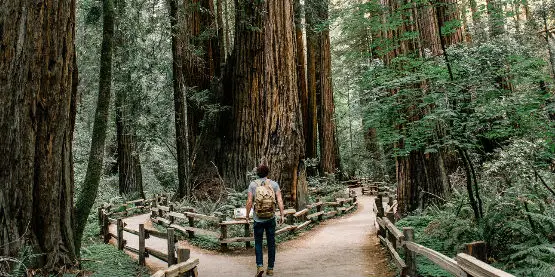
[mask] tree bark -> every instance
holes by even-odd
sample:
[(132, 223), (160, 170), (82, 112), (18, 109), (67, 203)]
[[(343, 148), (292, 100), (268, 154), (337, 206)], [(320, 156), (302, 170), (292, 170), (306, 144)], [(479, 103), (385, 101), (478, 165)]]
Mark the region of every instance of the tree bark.
[(72, 146), (76, 110), (77, 74), (74, 43), (75, 35), (75, 1), (64, 1), (60, 2), (20, 0), (22, 1), (0, 1), (0, 106), (0, 128), (3, 132), (0, 142), (0, 182), (2, 186), (0, 193), (0, 256), (16, 257), (25, 247), (30, 247), (34, 254), (32, 267), (40, 268), (45, 272), (56, 273), (75, 266), (77, 251), (75, 247), (73, 207), (74, 180), (73, 175)]
[(190, 166), (189, 161), (189, 146), (187, 116), (187, 105), (184, 90), (184, 86), (182, 63), (182, 44), (181, 35), (182, 29), (179, 24), (181, 11), (179, 7), (178, 0), (169, 0), (169, 6), (170, 22), (172, 38), (173, 78), (174, 100), (175, 121), (176, 143), (178, 171), (178, 189), (177, 196), (180, 198), (191, 195), (191, 189), (189, 181)]
[[(116, 118), (117, 152), (119, 191), (120, 195), (124, 195), (130, 199), (145, 198), (142, 179), (142, 171), (136, 133), (133, 122), (135, 116), (132, 109), (133, 103), (133, 99), (129, 96), (129, 92), (134, 92), (131, 70), (123, 72), (116, 72), (120, 77), (121, 84), (117, 88), (115, 92), (116, 96), (115, 100)], [(116, 68), (132, 68), (128, 65), (129, 61), (129, 45), (133, 39), (127, 35), (131, 30), (125, 30), (123, 20), (126, 20), (126, 5), (125, 0), (117, 0), (118, 17), (117, 24), (117, 46), (120, 65)]]
[[(303, 133), (304, 137), (308, 139), (312, 135), (309, 130), (309, 110), (308, 99), (309, 101), (307, 82), (306, 65), (305, 46), (303, 34), (303, 24), (304, 10), (303, 6), (300, 2), (300, 0), (294, 0), (295, 26), (296, 47), (297, 81), (302, 113)], [(305, 152), (310, 154), (313, 149), (309, 149), (307, 142)]]
[(228, 151), (225, 157), (225, 180), (236, 188), (246, 188), (248, 181), (246, 173), (263, 161), (270, 167), (270, 178), (280, 183), (286, 203), (299, 196), (291, 189), (296, 182), (297, 191), (307, 184), (298, 168), (304, 155), (304, 143), (297, 83), (295, 39), (294, 35), (293, 6), (292, 0), (272, 1), (257, 1), (237, 0), (236, 5), (236, 29), (235, 52), (230, 60), (232, 76), (231, 94), (232, 106), (231, 112), (232, 124)]
[(318, 65), (320, 58), (320, 49), (318, 39), (318, 34), (314, 26), (318, 23), (317, 16), (314, 10), (314, 5), (318, 5), (318, 0), (307, 0), (306, 3), (307, 10), (305, 11), (306, 19), (307, 56), (307, 101), (308, 101), (306, 126), (307, 130), (307, 136), (305, 137), (306, 147), (306, 158), (318, 158), (318, 130), (317, 89), (319, 81), (319, 69)]
[(103, 166), (104, 152), (109, 111), (111, 94), (112, 74), (113, 37), (114, 33), (114, 4), (112, 0), (103, 0), (103, 36), (101, 49), (99, 87), (99, 92), (93, 129), (91, 146), (85, 179), (83, 183), (81, 193), (77, 199), (76, 208), (76, 223), (75, 236), (77, 249), (79, 249), (83, 232), (91, 209), (98, 193), (98, 188)]
[[(318, 64), (319, 82), (317, 88), (317, 94), (319, 94), (319, 109), (318, 124), (320, 155), (320, 164), (322, 172), (329, 173), (334, 173), (340, 164), (336, 163), (338, 159), (338, 149), (336, 146), (336, 131), (334, 119), (335, 110), (334, 106), (333, 89), (331, 71), (331, 50), (329, 28), (327, 25), (322, 32), (318, 32), (318, 40), (320, 52)], [(318, 14), (319, 20), (326, 25), (329, 18), (328, 13), (329, 0), (321, 2), (318, 6)]]

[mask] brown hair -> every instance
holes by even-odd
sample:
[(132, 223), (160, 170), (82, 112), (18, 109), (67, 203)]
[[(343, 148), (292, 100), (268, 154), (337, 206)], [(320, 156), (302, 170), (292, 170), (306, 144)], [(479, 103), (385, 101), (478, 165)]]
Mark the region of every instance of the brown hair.
[(268, 176), (269, 172), (269, 169), (267, 165), (261, 164), (256, 169), (256, 173), (259, 178), (263, 178)]

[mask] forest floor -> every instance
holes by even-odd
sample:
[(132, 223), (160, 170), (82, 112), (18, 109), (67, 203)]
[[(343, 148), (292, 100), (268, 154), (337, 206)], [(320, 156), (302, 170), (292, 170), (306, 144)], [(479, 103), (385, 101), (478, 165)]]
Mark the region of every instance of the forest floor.
[[(395, 273), (390, 266), (386, 252), (382, 249), (376, 236), (375, 217), (373, 206), (373, 197), (363, 196), (359, 194), (357, 211), (346, 216), (325, 221), (310, 230), (300, 234), (297, 238), (278, 244), (277, 249), (275, 269), (275, 276), (286, 276), (309, 277), (317, 276), (392, 277)], [(229, 276), (240, 277), (253, 276), (256, 270), (254, 252), (254, 248), (237, 250), (224, 253), (201, 249), (190, 244), (186, 241), (180, 241), (179, 244), (191, 250), (191, 257), (198, 258), (200, 262), (198, 270), (200, 276)], [(127, 228), (138, 230), (138, 225), (144, 223), (146, 228), (153, 228), (148, 214), (128, 218), (123, 221), (127, 223)], [(152, 237), (145, 242), (146, 246), (163, 252), (167, 252), (167, 242), (163, 239)], [(154, 272), (167, 267), (166, 263), (153, 257), (146, 258), (147, 267)], [(124, 237), (127, 241), (127, 245), (138, 248), (138, 237), (125, 232)], [(111, 232), (115, 233), (115, 226), (110, 226)], [(264, 252), (265, 262), (268, 256)]]

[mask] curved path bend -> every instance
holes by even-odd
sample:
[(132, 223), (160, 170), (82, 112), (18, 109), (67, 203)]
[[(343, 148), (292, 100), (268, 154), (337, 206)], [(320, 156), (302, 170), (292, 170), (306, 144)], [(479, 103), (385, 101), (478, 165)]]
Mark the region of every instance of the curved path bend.
[[(295, 239), (278, 244), (274, 277), (319, 277), (323, 276), (382, 277), (391, 277), (396, 274), (390, 268), (386, 252), (382, 249), (376, 236), (375, 217), (373, 206), (373, 197), (363, 196), (359, 193), (357, 210), (349, 215), (324, 221), (311, 230), (302, 233)], [(191, 257), (199, 257), (200, 263), (198, 269), (199, 275), (205, 277), (221, 276), (240, 277), (254, 276), (255, 268), (254, 248), (239, 250), (227, 253), (222, 253), (200, 249), (180, 240), (179, 244), (191, 249)], [(127, 224), (127, 228), (138, 230), (138, 225), (144, 223), (146, 228), (152, 228), (148, 214), (123, 219)], [(163, 252), (167, 252), (167, 241), (162, 239), (152, 237), (146, 240), (146, 246)], [(167, 267), (166, 263), (150, 256), (146, 261), (148, 266), (153, 272)], [(138, 240), (137, 236), (124, 232), (124, 237), (127, 241), (127, 245), (138, 248)], [(111, 233), (116, 233), (115, 226), (110, 226)], [(266, 252), (264, 256), (266, 262), (267, 257)]]

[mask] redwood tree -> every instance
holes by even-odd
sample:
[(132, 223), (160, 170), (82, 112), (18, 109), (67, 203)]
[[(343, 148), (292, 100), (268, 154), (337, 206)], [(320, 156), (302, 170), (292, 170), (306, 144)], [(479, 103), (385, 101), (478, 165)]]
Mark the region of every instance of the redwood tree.
[(16, 257), (27, 246), (36, 254), (33, 267), (39, 267), (48, 272), (57, 272), (75, 264), (77, 251), (75, 247), (73, 208), (73, 196), (74, 188), (72, 154), (72, 145), (76, 106), (77, 73), (74, 42), (75, 34), (75, 1), (50, 1), (10, 0), (0, 2), (0, 105), (0, 128), (3, 133), (0, 142), (0, 182), (2, 186), (0, 193), (0, 256)]
[(130, 53), (129, 49), (132, 44), (133, 38), (128, 35), (131, 32), (125, 28), (126, 10), (126, 4), (125, 0), (117, 0), (118, 19), (117, 22), (117, 52), (119, 64), (115, 68), (122, 69), (128, 68), (115, 73), (120, 77), (115, 79), (122, 82), (116, 89), (115, 94), (117, 148), (117, 156), (119, 187), (119, 191), (120, 195), (125, 195), (132, 198), (145, 198), (142, 179), (142, 171), (138, 146), (137, 137), (134, 126), (134, 120), (135, 116), (133, 106), (134, 100), (132, 96), (134, 91), (132, 76), (128, 66)]
[(224, 171), (226, 180), (237, 188), (246, 188), (249, 182), (245, 174), (265, 159), (270, 168), (270, 177), (281, 184), (286, 202), (297, 198), (297, 192), (307, 187), (300, 160), (304, 157), (304, 143), (297, 83), (295, 38), (292, 0), (272, 1), (255, 1), (241, 0), (236, 2), (236, 35), (234, 53), (230, 59), (231, 85), (231, 125), (228, 143), (229, 149), (225, 156), (225, 166)]

